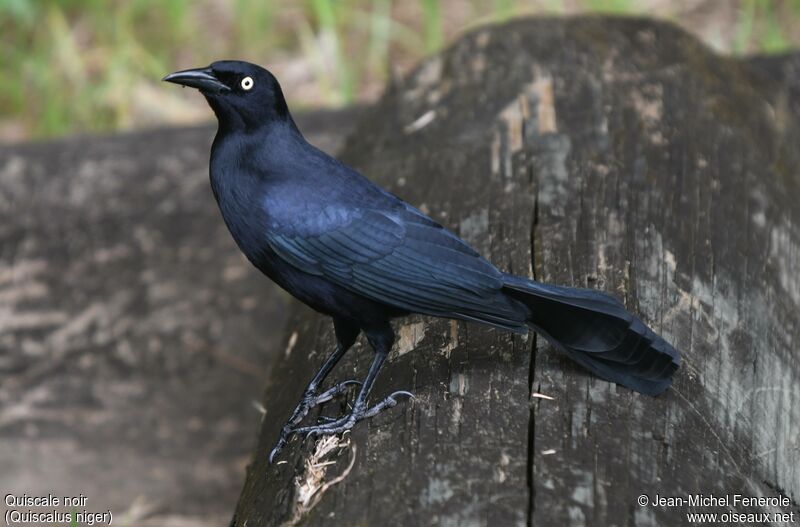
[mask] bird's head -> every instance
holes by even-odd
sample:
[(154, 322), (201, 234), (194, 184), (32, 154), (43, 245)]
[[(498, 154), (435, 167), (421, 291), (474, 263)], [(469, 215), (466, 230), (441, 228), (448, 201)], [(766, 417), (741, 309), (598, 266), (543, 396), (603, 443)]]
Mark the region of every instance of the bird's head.
[(278, 81), (269, 71), (257, 65), (241, 61), (226, 60), (214, 62), (209, 67), (177, 71), (166, 76), (161, 80), (189, 87), (197, 88), (205, 97), (217, 116), (221, 129), (238, 130), (252, 130), (271, 123), (291, 121), (287, 105)]

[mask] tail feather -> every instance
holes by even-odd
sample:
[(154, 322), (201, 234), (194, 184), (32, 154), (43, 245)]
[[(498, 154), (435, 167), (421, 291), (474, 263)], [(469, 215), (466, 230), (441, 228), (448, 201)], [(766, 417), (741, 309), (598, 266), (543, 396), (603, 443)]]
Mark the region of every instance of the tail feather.
[(629, 328), (624, 339), (618, 347), (621, 352), (615, 357), (609, 357), (610, 360), (627, 364), (637, 364), (648, 352), (650, 344), (644, 336), (644, 326), (637, 318)]
[(680, 365), (680, 356), (672, 346), (646, 326), (641, 320), (626, 310), (622, 303), (607, 294), (598, 291), (545, 284), (512, 275), (504, 275), (504, 289), (509, 296), (525, 304), (531, 311), (529, 324), (559, 350), (579, 364), (600, 377), (649, 395), (656, 395), (667, 389), (672, 382), (673, 375)]

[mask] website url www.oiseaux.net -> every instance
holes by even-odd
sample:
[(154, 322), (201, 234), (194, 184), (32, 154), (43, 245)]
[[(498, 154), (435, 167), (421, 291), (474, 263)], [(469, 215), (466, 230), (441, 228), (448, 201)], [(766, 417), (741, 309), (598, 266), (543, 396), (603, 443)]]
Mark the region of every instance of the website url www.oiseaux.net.
[(794, 512), (746, 513), (729, 512), (719, 513), (695, 513), (686, 513), (687, 522), (695, 524), (712, 524), (716, 523), (729, 524), (734, 524), (738, 523), (751, 525), (769, 523), (789, 524), (796, 522), (796, 517)]

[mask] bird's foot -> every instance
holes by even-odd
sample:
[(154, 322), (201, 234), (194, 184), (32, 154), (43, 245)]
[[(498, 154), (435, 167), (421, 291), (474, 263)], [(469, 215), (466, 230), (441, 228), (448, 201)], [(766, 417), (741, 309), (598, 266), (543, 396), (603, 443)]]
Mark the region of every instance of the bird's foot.
[(393, 407), (398, 404), (396, 397), (401, 396), (405, 396), (413, 399), (414, 395), (407, 391), (398, 391), (393, 393), (377, 404), (369, 408), (361, 409), (355, 409), (348, 415), (325, 424), (303, 427), (294, 429), (293, 433), (301, 434), (307, 437), (312, 436), (319, 436), (340, 434), (348, 430), (352, 429), (357, 422), (370, 418), (385, 410)]
[(274, 459), (287, 442), (291, 435), (295, 433), (297, 426), (312, 408), (329, 401), (335, 397), (346, 392), (349, 385), (360, 385), (361, 381), (351, 380), (338, 383), (321, 394), (317, 394), (314, 390), (308, 390), (304, 393), (289, 419), (283, 427), (278, 440), (269, 457), (270, 464)]
[(362, 382), (355, 380), (347, 380), (336, 384), (321, 394), (318, 394), (314, 391), (306, 391), (284, 427), (285, 428), (292, 428), (299, 424), (312, 408), (329, 401), (335, 397), (346, 392), (349, 386), (354, 385), (360, 385)]

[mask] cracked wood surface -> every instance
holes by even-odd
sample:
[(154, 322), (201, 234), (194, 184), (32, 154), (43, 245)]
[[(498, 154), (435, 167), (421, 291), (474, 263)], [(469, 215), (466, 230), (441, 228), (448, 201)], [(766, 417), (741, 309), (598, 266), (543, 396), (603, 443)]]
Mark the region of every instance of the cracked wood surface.
[[(252, 403), (260, 398), (271, 360), (277, 355), (288, 297), (250, 267), (235, 246), (220, 217), (208, 183), (208, 158), (214, 127), (161, 129), (109, 137), (84, 137), (51, 142), (0, 147), (0, 487), (4, 494), (88, 496), (88, 511), (111, 510), (122, 524), (153, 527), (222, 525), (228, 521), (237, 498), (259, 416)], [(331, 152), (338, 148), (353, 119), (352, 111), (297, 116), (309, 138)]]
[[(684, 359), (673, 389), (655, 399), (595, 379), (555, 353), (540, 337), (519, 337), (465, 323), (416, 317), (397, 322), (399, 342), (377, 381), (372, 400), (398, 389), (412, 390), (418, 397), (357, 426), (327, 458), (308, 458), (320, 449), (295, 439), (272, 467), (266, 457), (304, 385), (333, 346), (331, 322), (301, 307), (292, 312), (287, 349), (270, 374), (262, 428), (233, 524), (250, 526), (300, 522), (307, 525), (681, 525), (689, 508), (639, 508), (637, 496), (740, 493), (759, 496), (788, 495), (796, 512), (800, 489), (800, 366), (798, 360), (800, 185), (800, 79), (797, 56), (736, 60), (716, 55), (672, 25), (637, 19), (579, 18), (524, 20), (474, 31), (391, 88), (380, 102), (364, 114), (342, 158), (461, 235), (503, 270), (561, 284), (598, 288), (615, 293), (679, 349)], [(362, 378), (371, 355), (362, 340), (331, 378)], [(346, 410), (338, 401), (322, 409), (329, 416)], [(315, 501), (297, 502), (299, 488), (307, 494), (318, 491)]]

